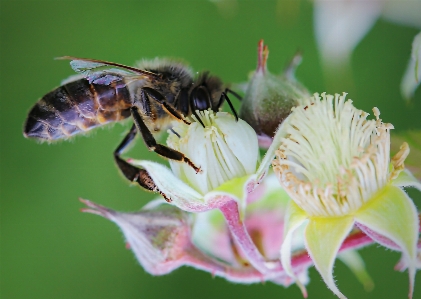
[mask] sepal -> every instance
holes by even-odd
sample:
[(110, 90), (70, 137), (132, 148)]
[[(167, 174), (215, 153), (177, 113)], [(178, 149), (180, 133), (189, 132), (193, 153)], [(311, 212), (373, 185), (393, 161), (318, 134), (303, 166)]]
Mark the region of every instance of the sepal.
[(399, 174), (397, 178), (392, 181), (392, 184), (398, 187), (413, 187), (421, 191), (421, 182), (407, 169), (406, 169), (399, 173)]
[[(410, 262), (408, 268), (410, 283), (409, 297), (412, 298), (415, 276), (415, 269), (417, 250), (419, 219), (415, 205), (405, 192), (396, 186), (388, 185), (381, 190), (365, 205), (355, 215), (355, 220), (359, 223), (390, 240), (396, 244)], [(389, 248), (395, 249), (389, 245)]]
[(372, 291), (374, 287), (374, 283), (372, 279), (366, 269), (365, 264), (362, 258), (359, 253), (355, 250), (349, 250), (343, 252), (338, 255), (338, 259), (339, 259), (351, 270), (358, 280), (364, 287), (365, 291)]
[(99, 215), (116, 223), (122, 231), (124, 235), (129, 248), (133, 251), (138, 261), (146, 271), (154, 275), (162, 275), (170, 272), (179, 267), (183, 264), (184, 252), (190, 247), (190, 236), (189, 217), (187, 213), (171, 206), (163, 204), (136, 212), (132, 213), (123, 213), (112, 210), (87, 200), (81, 199), (79, 200), (90, 208), (81, 209), (85, 212)]
[(349, 234), (354, 224), (353, 216), (344, 216), (342, 217), (311, 217), (305, 231), (305, 237), (306, 247), (318, 271), (327, 285), (339, 298), (344, 299), (346, 298), (338, 289), (333, 278), (333, 268), (335, 259), (340, 248), (347, 235)]

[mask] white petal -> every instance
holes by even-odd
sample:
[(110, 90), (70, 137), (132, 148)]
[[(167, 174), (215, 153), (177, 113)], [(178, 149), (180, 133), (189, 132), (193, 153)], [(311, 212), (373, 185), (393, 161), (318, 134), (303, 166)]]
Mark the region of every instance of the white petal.
[(182, 124), (173, 128), (178, 134), (171, 135), (167, 140), (168, 145), (184, 154), (191, 159), (193, 163), (200, 167), (201, 172), (197, 173), (191, 167), (184, 163), (178, 164), (170, 161), (172, 168), (179, 177), (196, 190), (205, 194), (231, 179), (241, 177), (255, 173), (257, 163), (259, 155), (257, 136), (254, 131), (247, 123), (242, 120), (235, 121), (235, 117), (225, 112), (220, 112), (214, 113), (212, 110), (198, 111), (199, 116), (205, 127), (198, 122), (194, 122), (189, 126)]
[(398, 23), (403, 25), (412, 26), (417, 28), (421, 28), (421, 20), (420, 16), (421, 12), (421, 1), (414, 0), (404, 1), (389, 0), (384, 2), (384, 6), (382, 12), (382, 16), (390, 21)]
[(188, 153), (188, 157), (202, 170), (200, 173), (196, 173), (195, 170), (186, 164), (182, 166), (186, 177), (188, 182), (198, 191), (205, 195), (208, 189), (207, 174), (209, 170), (208, 160), (207, 157), (206, 138), (203, 138), (204, 134), (204, 130), (202, 126), (198, 123), (194, 123), (190, 125), (188, 136), (188, 138), (185, 143), (184, 140), (180, 142), (180, 151), (184, 153)]
[(315, 33), (318, 45), (321, 51), (324, 63), (336, 65), (341, 65), (347, 63), (354, 48), (372, 27), (380, 15), (382, 7), (381, 1), (341, 0), (316, 0), (314, 9)]
[(412, 48), (411, 57), (409, 61), (404, 75), (402, 79), (401, 86), (401, 92), (405, 99), (409, 99), (413, 97), (415, 91), (421, 82), (421, 32), (416, 35), (414, 39), (412, 44)]
[(232, 115), (223, 116), (222, 112), (218, 112), (215, 122), (224, 134), (224, 138), (229, 147), (243, 166), (247, 174), (255, 173), (256, 168), (256, 164), (259, 154), (258, 142), (256, 133), (247, 123), (240, 119), (238, 119), (238, 124)]

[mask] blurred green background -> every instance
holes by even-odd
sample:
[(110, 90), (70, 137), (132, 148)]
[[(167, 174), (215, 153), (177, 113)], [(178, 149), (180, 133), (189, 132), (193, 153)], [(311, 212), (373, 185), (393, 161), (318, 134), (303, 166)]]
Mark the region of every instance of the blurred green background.
[[(66, 61), (53, 61), (56, 56), (70, 55), (108, 60), (130, 65), (139, 59), (167, 56), (184, 58), (196, 70), (209, 70), (227, 82), (244, 82), (249, 72), (255, 68), (257, 41), (263, 38), (269, 47), (269, 70), (279, 72), (298, 48), (304, 53), (304, 60), (297, 73), (298, 78), (312, 91), (340, 92), (348, 90), (357, 107), (370, 112), (373, 106), (378, 106), (385, 121), (393, 123), (396, 130), (421, 129), (421, 93), (419, 89), (411, 103), (405, 103), (399, 94), (399, 84), (410, 54), (410, 45), (417, 30), (380, 20), (358, 46), (353, 55), (352, 74), (338, 79), (332, 84), (324, 77), (313, 33), (313, 8), (310, 1), (239, 1), (229, 4), (227, 9), (207, 1), (2, 1), (0, 9), (0, 70), (1, 74), (0, 127), (1, 264), (0, 295), (2, 299), (23, 298), (211, 298), (220, 297), (257, 298), (302, 298), (298, 288), (294, 286), (287, 289), (270, 283), (247, 286), (233, 284), (191, 268), (182, 268), (166, 276), (152, 277), (139, 266), (131, 252), (125, 249), (121, 234), (114, 224), (97, 216), (79, 213), (82, 204), (76, 199), (81, 196), (117, 210), (130, 211), (138, 210), (154, 196), (128, 184), (122, 179), (113, 163), (112, 152), (129, 126), (117, 125), (109, 129), (99, 130), (89, 136), (55, 144), (39, 144), (22, 136), (22, 128), (27, 112), (38, 99), (73, 73)], [(400, 255), (372, 245), (361, 252), (377, 286), (368, 294), (344, 265), (337, 261), (334, 274), (342, 292), (352, 298), (407, 298), (408, 278), (406, 273), (394, 272), (393, 267)], [(308, 287), (310, 298), (335, 298), (313, 267), (310, 271), (311, 282)], [(155, 154), (148, 152), (139, 139), (137, 145), (130, 153), (132, 157), (161, 161)], [(421, 278), (418, 274), (415, 295), (421, 294)], [(420, 208), (420, 193), (410, 191)]]

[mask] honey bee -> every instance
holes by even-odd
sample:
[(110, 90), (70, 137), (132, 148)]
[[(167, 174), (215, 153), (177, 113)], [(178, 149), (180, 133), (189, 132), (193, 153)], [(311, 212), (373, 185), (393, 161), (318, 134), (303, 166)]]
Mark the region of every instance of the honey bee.
[(139, 131), (148, 149), (166, 158), (186, 163), (198, 173), (201, 169), (182, 153), (158, 143), (155, 139), (154, 134), (169, 126), (174, 119), (190, 124), (186, 117), (195, 115), (197, 120), (204, 126), (196, 111), (211, 109), (216, 112), (226, 100), (236, 118), (238, 117), (227, 94), (229, 92), (241, 100), (238, 94), (226, 87), (218, 77), (211, 75), (207, 72), (202, 72), (195, 78), (191, 69), (182, 63), (163, 59), (158, 59), (141, 62), (138, 67), (131, 67), (116, 63), (92, 59), (78, 58), (66, 56), (58, 58), (71, 60), (70, 65), (79, 75), (74, 76), (63, 82), (61, 86), (46, 94), (33, 106), (28, 115), (24, 127), (24, 136), (41, 140), (51, 141), (69, 138), (74, 135), (83, 133), (102, 125), (123, 120), (132, 117), (133, 125), (123, 140), (114, 152), (114, 159), (119, 169), (127, 179), (138, 184), (145, 189), (159, 192), (146, 170), (135, 167), (123, 159), (121, 155)]

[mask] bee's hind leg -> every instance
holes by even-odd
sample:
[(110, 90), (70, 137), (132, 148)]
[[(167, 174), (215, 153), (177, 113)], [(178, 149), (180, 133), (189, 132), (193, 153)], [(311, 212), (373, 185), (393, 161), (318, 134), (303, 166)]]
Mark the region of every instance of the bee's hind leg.
[(114, 158), (116, 163), (118, 167), (122, 173), (128, 180), (132, 182), (137, 183), (143, 188), (150, 191), (155, 192), (159, 192), (164, 198), (168, 202), (172, 201), (162, 193), (157, 187), (147, 171), (143, 169), (133, 166), (119, 156), (124, 152), (124, 150), (128, 147), (135, 137), (137, 133), (137, 129), (134, 123), (132, 127), (123, 140), (114, 152)]
[(197, 173), (201, 171), (199, 167), (198, 167), (188, 158), (182, 153), (166, 146), (158, 143), (156, 141), (152, 134), (144, 122), (136, 106), (130, 107), (132, 116), (133, 116), (134, 122), (137, 128), (142, 135), (143, 139), (150, 150), (168, 159), (169, 159), (186, 163), (194, 169)]

